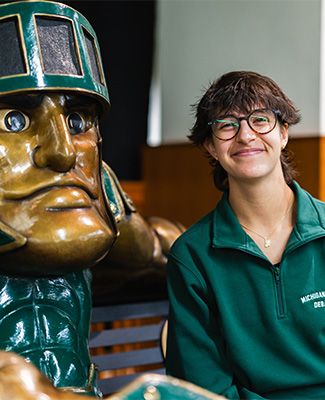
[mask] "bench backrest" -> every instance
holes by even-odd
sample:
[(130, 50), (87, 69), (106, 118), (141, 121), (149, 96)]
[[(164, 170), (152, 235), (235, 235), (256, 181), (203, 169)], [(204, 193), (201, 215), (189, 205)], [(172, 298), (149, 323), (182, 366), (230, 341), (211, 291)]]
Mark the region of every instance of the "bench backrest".
[(148, 372), (165, 374), (161, 349), (161, 331), (168, 314), (168, 301), (163, 301), (94, 307), (92, 313), (92, 328), (90, 336), (90, 347), (93, 361), (99, 369), (99, 386), (104, 395), (113, 393), (120, 389), (140, 375)]

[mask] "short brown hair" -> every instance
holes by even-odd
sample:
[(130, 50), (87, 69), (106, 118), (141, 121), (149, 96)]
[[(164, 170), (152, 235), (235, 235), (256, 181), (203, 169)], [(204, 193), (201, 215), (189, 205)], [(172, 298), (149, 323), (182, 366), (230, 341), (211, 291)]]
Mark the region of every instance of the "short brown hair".
[[(212, 130), (208, 123), (221, 114), (224, 115), (233, 112), (240, 112), (249, 113), (257, 106), (279, 111), (279, 123), (290, 126), (298, 123), (301, 119), (300, 114), (292, 102), (272, 79), (254, 72), (248, 71), (234, 71), (225, 74), (212, 83), (201, 99), (194, 107), (196, 114), (196, 120), (189, 137), (193, 144), (201, 147), (206, 140), (212, 136)], [(209, 155), (210, 162), (214, 169), (214, 181), (215, 185), (218, 189), (223, 191), (228, 188), (228, 180), (227, 173), (217, 160), (216, 160)], [(297, 173), (292, 166), (292, 156), (285, 147), (281, 154), (281, 164), (286, 182), (290, 184)]]

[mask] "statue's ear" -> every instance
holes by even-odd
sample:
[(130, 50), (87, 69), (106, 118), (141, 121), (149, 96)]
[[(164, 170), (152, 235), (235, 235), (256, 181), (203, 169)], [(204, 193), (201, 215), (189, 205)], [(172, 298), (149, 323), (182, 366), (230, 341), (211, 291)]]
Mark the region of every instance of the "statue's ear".
[(26, 243), (27, 239), (19, 233), (2, 222), (0, 220), (0, 253), (2, 253), (21, 247)]

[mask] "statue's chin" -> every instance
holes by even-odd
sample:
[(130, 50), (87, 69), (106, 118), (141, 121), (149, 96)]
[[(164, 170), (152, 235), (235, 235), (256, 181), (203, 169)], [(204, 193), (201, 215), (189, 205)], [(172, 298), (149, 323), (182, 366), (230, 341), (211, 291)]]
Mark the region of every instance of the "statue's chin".
[(94, 265), (104, 257), (110, 249), (115, 239), (115, 234), (103, 219), (99, 218), (97, 213), (96, 218), (92, 215), (83, 215), (83, 217), (70, 220), (68, 224), (64, 223), (58, 223), (58, 219), (51, 224), (47, 224), (40, 229), (35, 229), (33, 234), (25, 235), (28, 238), (26, 244), (22, 247), (0, 255), (0, 271), (15, 275), (32, 275), (36, 276), (59, 275), (88, 268)]

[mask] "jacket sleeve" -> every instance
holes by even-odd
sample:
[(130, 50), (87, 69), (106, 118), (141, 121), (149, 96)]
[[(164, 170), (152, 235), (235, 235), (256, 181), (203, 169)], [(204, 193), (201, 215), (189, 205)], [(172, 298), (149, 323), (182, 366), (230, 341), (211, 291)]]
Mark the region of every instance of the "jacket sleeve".
[(216, 318), (207, 301), (206, 287), (202, 278), (194, 273), (174, 257), (170, 256), (167, 268), (168, 287), (170, 306), (168, 325), (166, 364), (166, 373), (191, 382), (215, 393), (224, 395), (232, 399), (239, 399), (238, 391), (234, 385), (231, 371), (222, 353), (222, 340), (220, 336)]
[(170, 304), (168, 327), (166, 363), (167, 374), (193, 383), (206, 389), (231, 399), (247, 398), (252, 399), (262, 399), (262, 397), (242, 388), (238, 388), (234, 383), (234, 378), (230, 367), (225, 357), (225, 346), (217, 319), (217, 310), (214, 310), (208, 299), (207, 288), (201, 275), (197, 275), (174, 256), (170, 256), (167, 268), (168, 287)]

